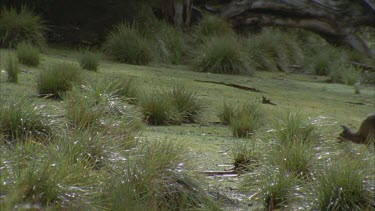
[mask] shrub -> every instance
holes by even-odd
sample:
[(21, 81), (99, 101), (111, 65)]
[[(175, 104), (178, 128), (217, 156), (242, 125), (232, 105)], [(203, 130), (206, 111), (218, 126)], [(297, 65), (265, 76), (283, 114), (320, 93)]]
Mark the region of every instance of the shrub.
[(370, 186), (375, 181), (368, 181), (374, 178), (369, 177), (371, 174), (370, 169), (372, 165), (366, 161), (358, 158), (351, 159), (343, 158), (343, 160), (336, 163), (332, 163), (324, 167), (322, 173), (321, 171), (317, 178), (317, 183), (313, 186), (315, 187), (314, 192), (316, 194), (316, 198), (313, 203), (317, 209), (322, 210), (367, 210), (371, 205), (375, 191)]
[(137, 30), (135, 26), (127, 23), (121, 23), (114, 28), (107, 37), (103, 47), (104, 47), (104, 51), (118, 61), (133, 64), (143, 65), (148, 64), (152, 60), (152, 56), (150, 48), (148, 46), (147, 42)]
[(60, 98), (62, 93), (67, 91), (71, 88), (73, 83), (78, 83), (82, 81), (82, 76), (81, 69), (77, 65), (70, 63), (63, 62), (61, 63), (57, 63), (50, 66), (46, 70), (41, 71), (37, 79), (37, 87), (39, 95), (51, 95), (56, 98)]
[(18, 82), (18, 75), (20, 71), (18, 65), (18, 61), (16, 57), (12, 55), (8, 55), (8, 57), (6, 61), (5, 62), (5, 69), (7, 73), (8, 77), (8, 81), (11, 82)]
[(162, 209), (169, 210), (181, 210), (200, 209), (207, 210), (207, 208), (214, 205), (212, 201), (208, 196), (206, 192), (201, 188), (199, 183), (189, 175), (183, 169), (185, 161), (185, 153), (180, 146), (168, 141), (161, 142), (153, 141), (139, 147), (130, 158), (128, 162), (123, 163), (123, 167), (118, 169), (110, 182), (108, 191), (111, 195), (111, 203), (114, 210), (158, 210)]
[(175, 108), (170, 100), (169, 101), (167, 93), (160, 90), (153, 90), (143, 96), (140, 100), (139, 105), (147, 123), (153, 125), (177, 124), (181, 123), (181, 117), (177, 109)]
[(0, 46), (8, 48), (12, 48), (16, 47), (19, 42), (25, 41), (33, 45), (40, 47), (44, 47), (46, 44), (45, 39), (43, 33), (46, 29), (44, 23), (39, 16), (33, 14), (27, 7), (23, 7), (18, 11), (14, 8), (7, 9), (5, 6), (1, 11), (0, 18)]
[(38, 66), (40, 62), (40, 56), (39, 49), (28, 43), (22, 42), (17, 45), (17, 56), (20, 63), (30, 66)]
[(195, 28), (195, 33), (197, 37), (198, 35), (198, 39), (204, 39), (205, 37), (218, 36), (232, 35), (235, 33), (234, 32), (231, 25), (226, 21), (216, 16), (210, 15), (206, 15), (199, 23)]
[(276, 131), (275, 134), (276, 139), (281, 143), (296, 142), (309, 142), (314, 141), (316, 140), (316, 136), (315, 131), (316, 130), (315, 126), (308, 121), (304, 117), (301, 113), (287, 113), (289, 114), (283, 116), (281, 119), (277, 119), (275, 122)]
[(239, 141), (235, 143), (231, 150), (232, 159), (233, 157), (234, 170), (239, 171), (247, 171), (259, 165), (258, 160), (259, 162), (260, 156), (261, 157), (259, 148), (260, 148), (259, 144), (253, 141), (245, 141), (241, 142)]
[(79, 63), (82, 69), (88, 70), (91, 71), (96, 71), (98, 70), (99, 62), (99, 58), (98, 54), (91, 52), (87, 50), (83, 52), (82, 52), (79, 58)]
[(296, 189), (299, 182), (297, 178), (293, 175), (282, 171), (278, 171), (267, 168), (264, 168), (259, 174), (247, 176), (242, 183), (242, 189), (248, 192), (256, 190), (257, 194), (255, 195), (255, 199), (262, 202), (264, 207), (268, 210), (272, 210), (284, 207), (293, 200), (293, 193), (297, 192)]
[(176, 84), (171, 87), (172, 88), (167, 90), (167, 94), (172, 103), (172, 104), (177, 110), (183, 119), (184, 122), (195, 122), (199, 121), (203, 111), (204, 111), (205, 107), (201, 99), (199, 99), (197, 92), (187, 86), (183, 84)]
[(48, 136), (52, 129), (50, 124), (40, 112), (33, 101), (24, 97), (18, 100), (3, 99), (0, 104), (0, 133), (7, 142), (12, 143), (16, 141), (23, 141), (29, 137), (40, 139)]
[(242, 48), (234, 37), (228, 36), (224, 36), (222, 37), (212, 37), (206, 40), (200, 48), (196, 52), (193, 59), (192, 63), (194, 70), (201, 72), (206, 72), (226, 74), (248, 74), (252, 76), (254, 69), (248, 61), (244, 52)]

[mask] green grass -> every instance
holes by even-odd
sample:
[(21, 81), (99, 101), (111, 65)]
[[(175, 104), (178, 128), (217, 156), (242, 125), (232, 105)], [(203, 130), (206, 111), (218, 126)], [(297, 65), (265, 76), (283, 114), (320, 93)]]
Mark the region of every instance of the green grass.
[(205, 72), (225, 74), (241, 74), (250, 75), (254, 74), (255, 69), (249, 61), (242, 47), (238, 41), (232, 36), (228, 35), (229, 36), (215, 37), (211, 37), (205, 40), (205, 42), (198, 48), (194, 54), (192, 61), (192, 66), (193, 70), (200, 72)]
[(194, 31), (194, 35), (198, 38), (195, 38), (199, 40), (203, 40), (207, 37), (218, 36), (234, 35), (234, 32), (231, 25), (226, 21), (225, 20), (212, 15), (207, 15), (203, 17), (203, 18), (195, 28)]
[(98, 71), (99, 63), (100, 63), (99, 59), (99, 55), (93, 52), (91, 52), (87, 50), (86, 50), (82, 52), (79, 58), (79, 63), (81, 68), (86, 70), (93, 71)]
[(261, 145), (254, 140), (250, 140), (250, 141), (245, 140), (243, 141), (239, 141), (235, 142), (235, 143), (231, 149), (231, 155), (233, 159), (234, 169), (234, 170), (239, 171), (248, 171), (260, 165), (260, 161), (262, 157), (261, 152)]
[(18, 11), (14, 8), (9, 8), (3, 7), (0, 13), (0, 46), (7, 48), (15, 48), (18, 43), (25, 41), (39, 47), (46, 47), (46, 42), (43, 33), (45, 32), (46, 28), (43, 20), (32, 12), (27, 7), (23, 6)]
[(373, 161), (369, 160), (364, 160), (358, 156), (354, 159), (350, 158), (342, 157), (341, 160), (333, 163), (326, 164), (320, 173), (317, 178), (317, 183), (313, 188), (316, 195), (314, 206), (320, 210), (364, 210), (371, 209), (370, 203), (372, 202), (374, 195), (373, 185), (374, 180), (373, 176), (368, 176), (374, 173), (372, 167)]
[(354, 67), (355, 66), (349, 65), (351, 66), (341, 65), (337, 65), (335, 69), (330, 72), (331, 81), (337, 83), (342, 83), (348, 85), (353, 85), (358, 82), (361, 82), (361, 73), (362, 69)]
[(42, 115), (40, 108), (38, 108), (35, 101), (27, 98), (28, 97), (24, 97), (20, 99), (10, 99), (2, 98), (0, 105), (0, 133), (5, 142), (9, 144), (13, 144), (17, 142), (22, 142), (29, 138), (33, 138), (36, 140), (41, 141), (45, 138), (49, 136), (52, 131), (52, 127), (50, 122), (48, 118)]
[(28, 66), (38, 66), (40, 62), (40, 53), (38, 48), (28, 43), (22, 42), (18, 44), (17, 45), (16, 50), (18, 59), (20, 63), (24, 64)]
[(153, 59), (151, 49), (147, 42), (137, 30), (135, 26), (127, 23), (122, 23), (118, 25), (109, 33), (103, 46), (104, 50), (107, 54), (111, 56), (117, 61), (132, 64), (145, 65), (149, 63)]
[(76, 65), (72, 63), (64, 62), (60, 62), (48, 66), (47, 68), (39, 72), (39, 74), (37, 77), (37, 90), (40, 95), (51, 95), (55, 98), (61, 98), (63, 93), (71, 89), (72, 85), (75, 83), (80, 83), (82, 80), (82, 70)]
[(114, 80), (114, 82), (116, 89), (114, 93), (114, 94), (124, 98), (130, 104), (137, 104), (139, 100), (141, 90), (140, 86), (136, 80), (132, 78), (127, 78), (125, 79), (120, 79)]
[(5, 70), (7, 73), (8, 77), (7, 77), (9, 82), (13, 82), (17, 83), (18, 81), (18, 76), (20, 71), (18, 62), (17, 58), (13, 55), (9, 54), (5, 62)]

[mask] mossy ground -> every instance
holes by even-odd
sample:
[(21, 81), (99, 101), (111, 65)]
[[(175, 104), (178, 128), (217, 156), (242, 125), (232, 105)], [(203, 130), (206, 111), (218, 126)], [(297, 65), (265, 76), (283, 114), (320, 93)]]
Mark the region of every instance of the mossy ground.
[[(327, 77), (297, 74), (288, 74), (280, 72), (256, 72), (255, 76), (239, 76), (204, 73), (195, 72), (185, 66), (160, 65), (140, 66), (116, 63), (105, 58), (100, 63), (98, 72), (86, 72), (86, 77), (96, 79), (109, 77), (118, 78), (134, 78), (144, 89), (167, 85), (173, 82), (182, 82), (190, 85), (198, 90), (198, 94), (204, 99), (207, 108), (204, 114), (204, 122), (197, 124), (184, 124), (176, 126), (148, 126), (141, 136), (148, 139), (165, 138), (182, 143), (187, 147), (190, 153), (190, 158), (197, 172), (208, 170), (222, 170), (229, 167), (220, 165), (232, 163), (229, 151), (236, 140), (227, 126), (216, 124), (219, 120), (217, 114), (224, 101), (231, 103), (240, 103), (252, 100), (261, 101), (263, 95), (278, 105), (276, 106), (262, 104), (266, 112), (266, 124), (256, 132), (252, 139), (267, 141), (269, 137), (268, 130), (273, 129), (272, 122), (275, 117), (287, 111), (300, 111), (313, 119), (317, 120), (321, 141), (338, 148), (342, 147), (335, 140), (341, 130), (340, 125), (346, 124), (353, 128), (358, 128), (361, 121), (368, 113), (374, 112), (375, 91), (373, 86), (364, 86), (361, 90), (361, 94), (355, 94), (352, 86), (326, 83)], [(0, 97), (16, 97), (26, 95), (32, 97), (37, 97), (36, 78), (39, 71), (53, 62), (64, 60), (78, 63), (78, 51), (59, 49), (49, 49), (46, 54), (42, 54), (41, 64), (37, 68), (33, 67), (22, 66), (18, 84), (7, 82), (7, 75), (3, 69), (0, 74)], [(246, 197), (236, 192), (239, 178), (212, 177), (207, 179), (213, 191), (219, 191), (229, 196)], [(58, 116), (63, 114), (63, 103), (57, 100), (39, 99), (40, 104), (45, 106), (45, 112)], [(257, 93), (217, 84), (198, 82), (194, 80), (217, 81), (235, 83), (253, 87), (263, 91), (263, 93)], [(245, 207), (248, 202), (231, 205), (230, 210)], [(1, 49), (1, 57), (15, 51)], [(364, 146), (349, 143), (343, 143), (354, 148), (360, 148)]]

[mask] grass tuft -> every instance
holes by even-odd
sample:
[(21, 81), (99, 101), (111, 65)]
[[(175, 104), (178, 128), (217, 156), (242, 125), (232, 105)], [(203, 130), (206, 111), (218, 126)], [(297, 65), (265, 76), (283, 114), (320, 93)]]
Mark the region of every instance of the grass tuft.
[(30, 66), (38, 66), (40, 62), (40, 53), (38, 48), (30, 44), (25, 42), (20, 42), (22, 43), (17, 44), (17, 49), (16, 47), (17, 55), (18, 59), (20, 63)]
[(192, 65), (195, 70), (201, 72), (207, 72), (225, 74), (245, 74), (252, 75), (255, 68), (249, 63), (243, 50), (241, 46), (237, 40), (232, 36), (224, 36), (220, 37), (214, 37), (208, 38), (196, 52), (192, 61)]
[(107, 37), (103, 47), (105, 52), (111, 56), (117, 61), (131, 64), (144, 65), (148, 64), (152, 59), (152, 54), (147, 42), (137, 30), (135, 26), (127, 23), (122, 23), (114, 27), (114, 31), (111, 31)]
[(17, 58), (13, 55), (11, 55), (9, 54), (5, 62), (5, 71), (7, 72), (8, 78), (8, 82), (13, 82), (17, 83), (18, 81), (18, 75), (20, 71), (19, 68), (19, 66)]
[(15, 8), (9, 8), (3, 7), (0, 13), (0, 46), (7, 48), (15, 48), (18, 43), (25, 41), (31, 44), (40, 48), (45, 46), (46, 42), (43, 34), (46, 29), (44, 23), (40, 17), (34, 14), (27, 7), (23, 6), (18, 12)]
[(234, 170), (239, 171), (248, 171), (259, 165), (259, 161), (261, 156), (260, 151), (260, 145), (258, 144), (254, 141), (239, 141), (234, 144), (234, 145), (231, 150), (231, 154), (233, 159), (234, 169)]
[(70, 63), (65, 62), (61, 62), (49, 66), (47, 69), (41, 71), (38, 76), (37, 81), (37, 87), (39, 95), (51, 95), (55, 98), (61, 98), (63, 93), (71, 89), (73, 83), (78, 83), (82, 81), (82, 74), (81, 69), (77, 65)]
[(99, 65), (99, 55), (93, 52), (91, 52), (87, 50), (84, 50), (79, 57), (79, 63), (81, 68), (86, 70), (93, 71), (97, 72)]
[(234, 32), (231, 25), (226, 21), (225, 20), (215, 16), (211, 15), (207, 15), (203, 17), (203, 18), (195, 28), (195, 34), (198, 38), (202, 40), (208, 37), (219, 36), (233, 35), (235, 33)]

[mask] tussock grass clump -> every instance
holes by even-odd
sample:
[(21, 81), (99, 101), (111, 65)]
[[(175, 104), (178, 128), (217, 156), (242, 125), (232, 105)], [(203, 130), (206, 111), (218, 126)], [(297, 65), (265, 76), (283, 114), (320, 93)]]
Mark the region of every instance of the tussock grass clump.
[(234, 169), (237, 171), (248, 171), (259, 165), (259, 161), (261, 157), (261, 152), (260, 148), (261, 146), (254, 141), (240, 141), (235, 143), (231, 150), (231, 155), (233, 159)]
[(274, 170), (270, 168), (265, 168), (260, 171), (259, 174), (251, 175), (247, 176), (242, 183), (242, 189), (249, 192), (258, 191), (254, 198), (258, 201), (262, 202), (264, 207), (268, 210), (272, 210), (282, 208), (284, 207), (293, 201), (293, 193), (295, 193), (299, 183), (298, 179), (292, 174), (288, 174), (287, 172)]
[(185, 172), (183, 168), (186, 161), (185, 153), (181, 146), (169, 141), (158, 142), (152, 141), (140, 146), (130, 158), (128, 162), (123, 163), (124, 167), (118, 169), (110, 182), (108, 191), (111, 195), (111, 202), (113, 210), (158, 210), (162, 209), (169, 210), (178, 210), (201, 209), (206, 210), (215, 206), (215, 205), (195, 179)]
[(356, 67), (352, 65), (348, 66), (344, 65), (336, 65), (336, 68), (331, 70), (329, 75), (331, 79), (332, 82), (337, 83), (342, 83), (348, 85), (353, 85), (361, 80), (361, 69)]
[(74, 86), (71, 91), (67, 92), (64, 97), (66, 104), (65, 106), (66, 110), (66, 117), (75, 129), (94, 129), (108, 135), (109, 134), (116, 136), (121, 136), (123, 139), (128, 138), (132, 139), (133, 132), (137, 131), (143, 126), (140, 113), (132, 106), (122, 103), (120, 99), (114, 94), (114, 89), (116, 84), (110, 82), (100, 81), (90, 86)]
[(38, 107), (35, 106), (35, 102), (25, 97), (18, 100), (2, 99), (0, 103), (0, 133), (7, 142), (11, 143), (19, 141), (23, 141), (29, 137), (34, 138), (38, 140), (48, 136), (52, 130), (52, 128), (50, 124), (45, 117), (41, 115), (40, 110), (39, 112)]
[(295, 141), (287, 142), (283, 144), (275, 146), (273, 150), (270, 151), (272, 152), (269, 156), (272, 164), (279, 166), (284, 170), (300, 178), (309, 178), (313, 172), (314, 161), (314, 157), (315, 153), (314, 153), (312, 144)]
[(170, 100), (168, 100), (168, 96), (166, 92), (160, 89), (158, 90), (153, 90), (148, 93), (145, 93), (143, 97), (140, 100), (138, 105), (139, 105), (147, 123), (153, 125), (177, 124), (181, 123), (181, 116), (176, 108), (175, 108)]
[(224, 36), (220, 37), (211, 37), (205, 40), (201, 47), (196, 51), (192, 63), (194, 70), (201, 72), (207, 72), (225, 74), (245, 74), (252, 75), (255, 68), (250, 64), (248, 59), (242, 47), (236, 39), (232, 36)]
[(97, 72), (99, 65), (99, 55), (93, 52), (86, 50), (84, 51), (83, 51), (79, 57), (79, 63), (81, 68), (86, 70), (93, 71)]
[(25, 42), (20, 42), (22, 43), (17, 44), (17, 49), (16, 47), (17, 55), (18, 59), (20, 63), (30, 66), (38, 66), (40, 62), (40, 53), (38, 48), (30, 44)]
[(79, 146), (80, 142), (76, 145), (72, 142), (62, 142), (57, 145), (53, 144), (47, 145), (41, 145), (31, 141), (21, 146), (16, 146), (13, 148), (4, 148), (3, 152), (7, 158), (7, 162), (4, 166), (0, 163), (0, 167), (7, 173), (8, 177), (2, 179), (1, 183), (4, 184), (1, 191), (4, 201), (2, 201), (2, 208), (11, 209), (15, 207), (29, 209), (42, 209), (47, 207), (58, 209), (64, 209), (68, 208), (75, 209), (98, 209), (100, 206), (99, 198), (100, 194), (99, 184), (100, 178), (96, 172), (92, 171), (92, 164), (86, 159), (88, 154), (80, 154), (84, 156), (77, 155), (75, 150), (65, 150), (64, 146), (73, 148)]
[(201, 116), (205, 108), (203, 101), (200, 99), (196, 91), (186, 85), (182, 84), (175, 84), (171, 87), (172, 88), (167, 90), (167, 94), (172, 103), (172, 104), (177, 110), (182, 117), (182, 121), (185, 122), (190, 122), (192, 123), (197, 122), (202, 119)]
[(105, 52), (111, 56), (117, 61), (131, 64), (144, 65), (148, 64), (152, 59), (152, 55), (151, 50), (147, 42), (137, 30), (135, 26), (127, 23), (121, 23), (114, 28), (107, 37), (103, 47)]
[(130, 104), (137, 104), (139, 100), (140, 91), (140, 87), (135, 80), (131, 78), (126, 78), (128, 79), (118, 79), (114, 81), (115, 87), (114, 94), (119, 96), (125, 98), (126, 102)]
[(49, 66), (47, 69), (41, 71), (38, 76), (37, 81), (37, 87), (39, 95), (53, 95), (52, 97), (56, 98), (60, 98), (62, 93), (66, 92), (72, 87), (73, 83), (78, 83), (82, 81), (82, 70), (76, 65), (71, 63), (61, 62)]
[(245, 41), (244, 45), (245, 45), (247, 50), (248, 56), (253, 62), (257, 69), (261, 70), (270, 71), (276, 71), (279, 69), (283, 71), (291, 71), (289, 66), (294, 65), (303, 65), (304, 61), (304, 55), (303, 50), (298, 40), (295, 36), (290, 33), (281, 31), (276, 29), (264, 29), (261, 33), (249, 36)]
[(373, 203), (374, 196), (373, 183), (373, 177), (369, 177), (369, 175), (373, 174), (373, 161), (366, 161), (358, 157), (354, 158), (343, 158), (342, 160), (335, 163), (331, 163), (325, 166), (317, 177), (317, 183), (313, 188), (313, 192), (317, 195), (313, 203), (315, 208), (322, 210), (364, 210), (371, 209), (371, 203)]
[(5, 62), (5, 71), (7, 72), (8, 78), (8, 82), (13, 82), (17, 83), (18, 81), (18, 75), (20, 71), (19, 66), (19, 64), (17, 58), (13, 55), (8, 55)]
[(195, 34), (198, 38), (199, 39), (204, 39), (205, 37), (220, 36), (230, 35), (234, 35), (234, 32), (231, 25), (226, 21), (216, 16), (210, 15), (206, 15), (195, 28)]
[(316, 140), (316, 135), (315, 133), (316, 129), (314, 125), (300, 113), (294, 113), (290, 112), (292, 113), (288, 113), (275, 121), (274, 123), (276, 128), (275, 137), (280, 143), (297, 142), (310, 142)]
[(28, 8), (23, 6), (18, 12), (14, 7), (9, 9), (5, 7), (1, 9), (0, 18), (0, 46), (8, 48), (16, 48), (17, 44), (23, 41), (30, 43), (35, 46), (44, 47), (46, 43), (43, 33), (46, 29), (44, 23), (40, 17), (32, 13)]
[(248, 102), (241, 105), (234, 106), (232, 105), (228, 105), (225, 101), (224, 103), (223, 109), (219, 115), (220, 120), (225, 124), (229, 124), (231, 128), (234, 137), (243, 137), (241, 138), (249, 137), (263, 122), (264, 115), (263, 111), (258, 103), (254, 102)]
[(161, 62), (169, 64), (180, 64), (182, 63), (187, 51), (188, 51), (188, 47), (185, 40), (186, 38), (181, 30), (175, 29), (177, 28), (165, 22), (159, 21), (154, 21), (151, 27), (153, 30), (146, 32), (147, 35), (153, 43), (153, 50)]

